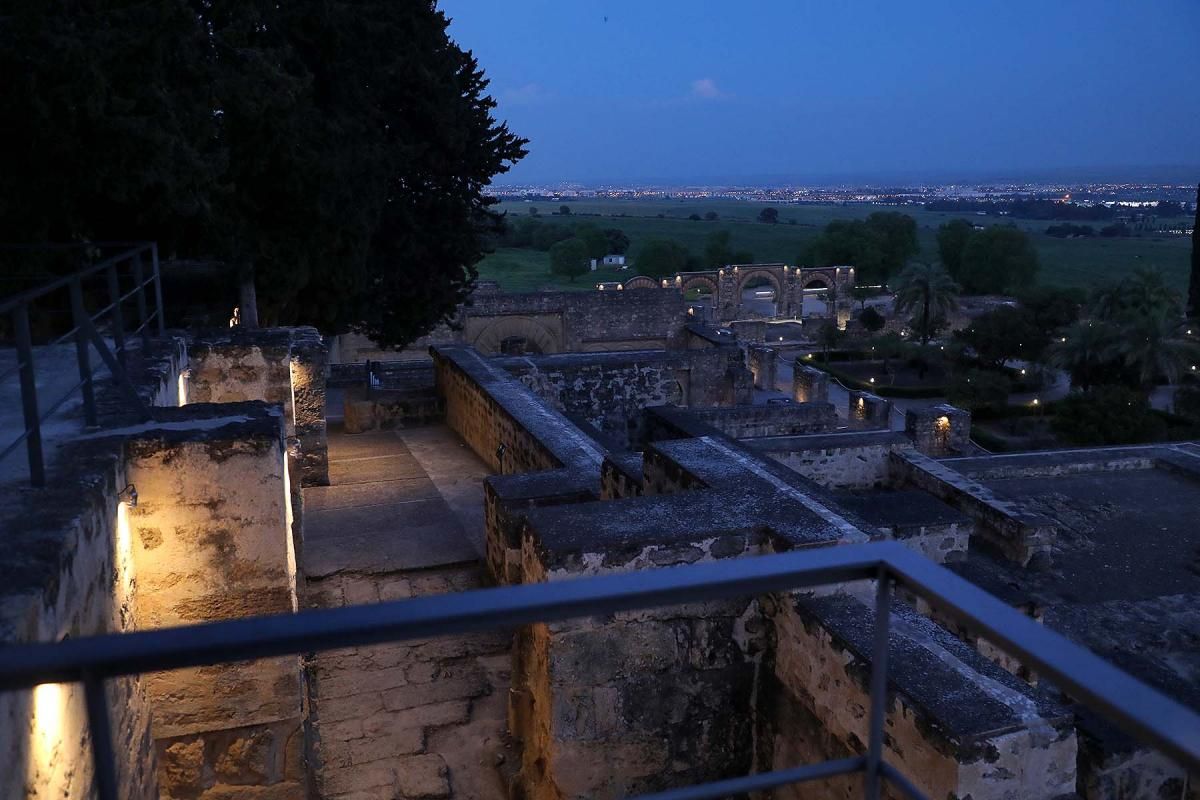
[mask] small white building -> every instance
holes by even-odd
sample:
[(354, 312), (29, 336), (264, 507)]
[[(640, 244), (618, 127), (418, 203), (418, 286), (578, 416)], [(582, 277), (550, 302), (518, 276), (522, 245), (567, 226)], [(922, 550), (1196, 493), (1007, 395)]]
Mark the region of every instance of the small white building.
[(626, 267), (626, 259), (625, 255), (611, 254), (603, 257), (603, 259), (591, 259), (590, 264), (592, 272), (596, 270), (601, 266), (608, 267), (615, 267), (623, 269)]

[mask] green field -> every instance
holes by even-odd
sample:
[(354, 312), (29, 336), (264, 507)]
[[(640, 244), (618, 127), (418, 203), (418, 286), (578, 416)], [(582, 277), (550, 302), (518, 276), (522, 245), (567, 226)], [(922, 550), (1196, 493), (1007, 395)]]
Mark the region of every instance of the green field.
[[(630, 258), (636, 263), (639, 245), (652, 238), (676, 239), (695, 253), (702, 252), (706, 238), (713, 230), (726, 229), (732, 233), (734, 249), (752, 252), (756, 260), (794, 263), (816, 235), (832, 220), (864, 218), (876, 210), (898, 210), (915, 217), (922, 258), (937, 259), (936, 232), (939, 225), (959, 215), (943, 212), (931, 212), (914, 206), (897, 207), (862, 205), (778, 205), (780, 222), (772, 226), (755, 221), (764, 204), (743, 201), (667, 200), (616, 200), (568, 202), (571, 217), (550, 216), (563, 202), (503, 202), (498, 208), (514, 216), (528, 216), (531, 205), (538, 208), (542, 222), (570, 224), (578, 220), (621, 229), (631, 238)], [(1031, 234), (1041, 259), (1041, 284), (1087, 288), (1115, 280), (1142, 265), (1162, 268), (1173, 286), (1181, 291), (1186, 287), (1190, 249), (1189, 237), (1151, 237), (1060, 239), (1045, 235), (1049, 221), (973, 216), (970, 220), (983, 225), (1014, 223)], [(546, 287), (588, 289), (596, 282), (632, 277), (637, 271), (600, 271), (578, 278), (574, 284), (550, 273), (547, 253), (524, 249), (498, 249), (477, 265), (482, 279), (496, 280), (507, 291), (528, 291)], [(694, 221), (687, 218), (694, 213), (702, 216), (710, 210), (720, 215), (719, 221)], [(1104, 223), (1089, 223), (1098, 228)]]

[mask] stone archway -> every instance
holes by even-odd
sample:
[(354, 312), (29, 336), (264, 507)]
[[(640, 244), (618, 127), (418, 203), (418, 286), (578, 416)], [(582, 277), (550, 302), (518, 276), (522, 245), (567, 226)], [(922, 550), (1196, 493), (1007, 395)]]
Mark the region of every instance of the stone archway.
[(737, 273), (736, 292), (735, 296), (741, 316), (774, 319), (786, 310), (787, 300), (784, 289), (786, 284), (782, 277), (782, 269), (766, 269), (762, 268), (742, 269), (738, 268)]
[(694, 275), (681, 280), (680, 288), (685, 294), (692, 290), (699, 290), (703, 289), (715, 299), (718, 293), (718, 286), (715, 279), (704, 275)]
[(624, 290), (655, 289), (661, 288), (660, 282), (647, 276), (638, 275), (623, 282), (621, 285)]
[(563, 348), (561, 328), (561, 320), (517, 315), (508, 315), (479, 321), (484, 324), (467, 341), (480, 352), (489, 355), (501, 353), (506, 349), (505, 343), (517, 339), (523, 340), (523, 351), (532, 354), (548, 354), (561, 352)]

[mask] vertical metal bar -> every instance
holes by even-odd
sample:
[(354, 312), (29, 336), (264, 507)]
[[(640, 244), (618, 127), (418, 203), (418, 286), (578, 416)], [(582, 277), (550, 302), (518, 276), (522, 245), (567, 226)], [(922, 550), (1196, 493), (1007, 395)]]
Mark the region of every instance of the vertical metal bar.
[(125, 349), (123, 315), (121, 307), (121, 295), (116, 264), (107, 267), (107, 278), (110, 301), (112, 305), (112, 333), (117, 360), (124, 366), (126, 356)]
[(22, 303), (13, 308), (13, 318), (17, 358), (19, 365), (19, 374), (24, 422), (26, 435), (26, 445), (31, 483), (35, 487), (45, 486), (45, 472), (37, 397), (32, 344), (27, 305)]
[(882, 749), (887, 703), (887, 661), (889, 646), (891, 579), (885, 566), (881, 566), (877, 577), (874, 640), (871, 680), (868, 752), (864, 780), (864, 796), (869, 800), (879, 800), (882, 783)]
[(151, 338), (151, 332), (148, 324), (147, 305), (145, 290), (145, 281), (141, 251), (136, 251), (132, 258), (133, 271), (136, 288), (136, 301), (138, 316), (138, 326), (142, 332), (143, 346), (145, 350), (149, 349)]
[(89, 673), (84, 676), (83, 682), (92, 748), (95, 783), (98, 800), (119, 800), (117, 785), (115, 757), (113, 746), (112, 730), (105, 688), (103, 679)]
[(157, 318), (157, 330), (159, 337), (165, 336), (165, 318), (163, 306), (160, 266), (157, 245), (156, 242), (151, 244), (151, 257), (153, 274), (155, 301), (155, 306)]
[(75, 337), (78, 367), (81, 381), (81, 391), (84, 409), (85, 423), (88, 427), (96, 427), (97, 418), (90, 360), (88, 337), (84, 323), (86, 315), (80, 278), (76, 277), (70, 282), (70, 294), (73, 322), (75, 329)]

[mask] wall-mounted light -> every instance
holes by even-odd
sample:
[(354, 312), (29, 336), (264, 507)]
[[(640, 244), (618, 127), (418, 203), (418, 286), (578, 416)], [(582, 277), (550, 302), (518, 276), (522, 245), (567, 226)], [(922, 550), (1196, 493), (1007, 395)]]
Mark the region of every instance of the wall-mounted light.
[(138, 504), (138, 493), (134, 484), (130, 483), (118, 493), (118, 501), (125, 503), (132, 508), (136, 508)]
[(950, 420), (948, 416), (943, 415), (943, 416), (937, 418), (936, 421), (937, 427), (940, 429), (948, 429), (950, 426)]

